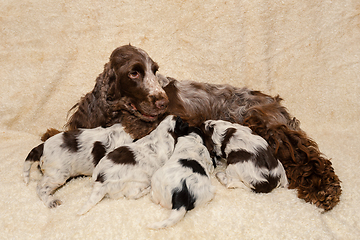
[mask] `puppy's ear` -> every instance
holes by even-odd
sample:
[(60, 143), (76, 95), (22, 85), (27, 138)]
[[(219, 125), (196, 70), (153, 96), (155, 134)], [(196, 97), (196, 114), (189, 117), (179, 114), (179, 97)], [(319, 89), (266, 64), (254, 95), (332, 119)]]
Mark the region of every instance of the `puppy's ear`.
[(156, 77), (161, 87), (163, 87), (167, 86), (170, 81), (168, 78), (161, 74), (157, 72), (156, 75)]
[(174, 129), (175, 134), (177, 134), (179, 136), (183, 136), (188, 134), (189, 132), (189, 125), (188, 123), (183, 121), (178, 115), (176, 118), (175, 128)]
[[(212, 158), (213, 159), (215, 159), (217, 156), (214, 147), (215, 143), (213, 142), (212, 137), (214, 129), (213, 126), (206, 126), (205, 123), (202, 123), (200, 126), (201, 131), (202, 129), (203, 135), (203, 141), (205, 146), (208, 150)], [(213, 162), (214, 166), (215, 167), (216, 167), (216, 163)]]
[(197, 127), (192, 127), (194, 126), (190, 127), (189, 126), (188, 134), (193, 133), (191, 132), (195, 133), (200, 136), (203, 140), (204, 143), (204, 139), (205, 135), (201, 128)]

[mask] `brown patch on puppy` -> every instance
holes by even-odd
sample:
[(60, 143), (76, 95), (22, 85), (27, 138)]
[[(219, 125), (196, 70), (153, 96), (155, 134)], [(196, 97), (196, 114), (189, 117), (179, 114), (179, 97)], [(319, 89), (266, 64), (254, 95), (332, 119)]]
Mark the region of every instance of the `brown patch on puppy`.
[(248, 152), (244, 150), (240, 150), (236, 151), (233, 151), (229, 153), (227, 160), (227, 164), (235, 164), (239, 162), (243, 162), (249, 160), (253, 154)]
[(267, 182), (261, 182), (257, 184), (254, 185), (254, 189), (252, 189), (254, 192), (259, 193), (268, 193), (272, 191), (277, 186), (279, 179), (278, 177), (271, 176), (267, 176)]
[(60, 145), (62, 146), (60, 147), (67, 148), (68, 148), (69, 151), (73, 152), (77, 152), (78, 150), (78, 143), (77, 138), (81, 133), (83, 131), (79, 130), (71, 130), (73, 131), (68, 131), (63, 133), (63, 139), (64, 143)]
[(99, 173), (97, 177), (96, 182), (100, 182), (101, 183), (105, 182), (105, 174), (103, 173)]
[(129, 164), (134, 165), (136, 164), (135, 157), (132, 151), (127, 147), (125, 145), (114, 150), (107, 155), (107, 157), (115, 163), (118, 164)]
[(229, 142), (231, 137), (235, 134), (236, 130), (235, 128), (229, 128), (225, 131), (221, 147), (222, 157), (224, 158), (226, 157), (225, 150), (226, 147)]
[(43, 143), (39, 145), (31, 150), (31, 151), (28, 155), (25, 161), (39, 161), (43, 153), (44, 145), (44, 143)]
[(93, 160), (94, 166), (96, 166), (101, 159), (105, 156), (106, 152), (105, 146), (100, 142), (98, 141), (96, 141), (92, 150)]

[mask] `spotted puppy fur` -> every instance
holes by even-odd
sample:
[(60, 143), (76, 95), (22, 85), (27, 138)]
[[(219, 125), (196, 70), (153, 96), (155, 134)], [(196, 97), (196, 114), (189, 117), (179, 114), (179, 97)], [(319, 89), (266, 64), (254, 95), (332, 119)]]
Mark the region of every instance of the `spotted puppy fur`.
[(25, 183), (29, 184), (30, 170), (33, 163), (39, 161), (39, 167), (43, 175), (36, 188), (37, 194), (47, 207), (51, 208), (60, 205), (61, 201), (53, 197), (53, 192), (65, 183), (69, 178), (81, 175), (91, 175), (95, 167), (103, 156), (117, 147), (133, 141), (129, 134), (127, 134), (121, 124), (116, 124), (108, 128), (98, 127), (94, 129), (81, 129), (69, 131), (57, 134), (48, 139), (43, 143), (33, 149), (28, 155), (24, 164), (23, 175)]
[(204, 123), (203, 128), (207, 137), (206, 144), (213, 156), (225, 158), (227, 163), (226, 172), (218, 172), (216, 176), (220, 182), (228, 188), (234, 188), (243, 187), (244, 184), (255, 192), (260, 193), (267, 193), (278, 187), (286, 187), (288, 183), (285, 171), (280, 161), (275, 158), (271, 149), (266, 141), (261, 137), (252, 133), (251, 129), (241, 125), (219, 120), (217, 121), (209, 120)]
[(215, 188), (211, 183), (209, 175), (214, 169), (214, 166), (207, 149), (203, 144), (203, 138), (197, 133), (193, 132), (186, 136), (179, 137), (173, 154), (163, 167), (156, 171), (151, 180), (151, 194), (154, 202), (168, 209), (172, 210), (168, 219), (153, 224), (148, 227), (155, 229), (162, 228), (174, 225), (183, 218), (187, 211), (204, 204), (212, 200), (214, 196)]
[(109, 153), (99, 162), (94, 171), (92, 177), (94, 181), (93, 189), (90, 197), (83, 207), (79, 210), (78, 214), (81, 215), (87, 212), (100, 201), (106, 194), (113, 199), (124, 197), (130, 199), (137, 199), (145, 195), (150, 192), (150, 180), (154, 172), (162, 166), (169, 159), (173, 152), (178, 135), (180, 137), (183, 127), (188, 127), (180, 118), (170, 115), (163, 120), (154, 131), (133, 143), (122, 146)]

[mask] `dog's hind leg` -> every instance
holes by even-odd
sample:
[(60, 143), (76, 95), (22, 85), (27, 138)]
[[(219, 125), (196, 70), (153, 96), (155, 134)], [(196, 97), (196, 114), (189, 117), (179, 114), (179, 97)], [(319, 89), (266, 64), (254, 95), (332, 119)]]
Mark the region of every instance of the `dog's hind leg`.
[(31, 151), (28, 155), (24, 163), (23, 172), (24, 181), (27, 185), (29, 183), (30, 175), (30, 171), (31, 167), (34, 162), (39, 162), (41, 157), (42, 157), (43, 153), (44, 144), (41, 144), (39, 145), (31, 150)]
[(62, 185), (64, 184), (64, 182), (60, 182), (60, 183), (54, 179), (48, 176), (44, 176), (38, 183), (36, 190), (39, 197), (44, 203), (47, 207), (52, 208), (59, 206), (62, 202), (59, 200), (54, 198), (52, 194), (58, 188)]
[(77, 213), (78, 215), (82, 215), (86, 213), (99, 202), (103, 199), (107, 192), (106, 184), (105, 186), (104, 184), (99, 182), (95, 182), (94, 185), (92, 192), (88, 200), (83, 206)]
[(136, 182), (132, 184), (129, 184), (129, 186), (125, 195), (126, 198), (131, 199), (138, 199), (150, 193), (151, 188), (149, 184), (147, 183), (143, 183), (141, 182), (139, 183)]
[(24, 181), (27, 185), (29, 183), (30, 179), (30, 171), (31, 167), (34, 162), (32, 161), (25, 161), (24, 164), (23, 171), (23, 175)]
[(252, 189), (252, 186), (250, 184), (243, 182), (240, 178), (232, 177), (227, 173), (223, 172), (219, 172), (215, 175), (219, 182), (227, 188), (230, 189), (240, 188), (243, 189), (248, 190)]

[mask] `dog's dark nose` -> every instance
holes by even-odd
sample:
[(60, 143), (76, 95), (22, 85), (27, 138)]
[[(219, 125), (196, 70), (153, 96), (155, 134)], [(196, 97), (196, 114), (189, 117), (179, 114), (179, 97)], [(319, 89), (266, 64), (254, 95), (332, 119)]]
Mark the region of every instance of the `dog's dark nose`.
[(169, 101), (168, 99), (162, 98), (164, 99), (157, 100), (155, 103), (155, 105), (158, 109), (163, 110), (167, 108)]

